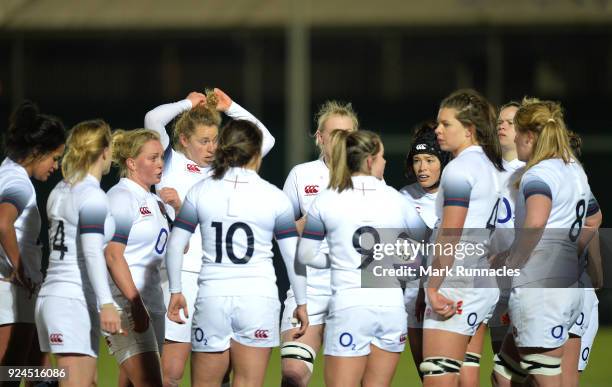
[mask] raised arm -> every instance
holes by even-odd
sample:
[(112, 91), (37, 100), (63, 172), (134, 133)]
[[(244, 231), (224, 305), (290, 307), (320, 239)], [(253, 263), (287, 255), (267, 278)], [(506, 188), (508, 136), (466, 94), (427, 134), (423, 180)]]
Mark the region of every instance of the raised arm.
[(185, 99), (177, 102), (160, 105), (146, 113), (144, 121), (144, 128), (156, 131), (160, 136), (160, 140), (165, 150), (170, 146), (170, 139), (166, 130), (166, 125), (181, 113), (190, 109), (200, 103), (205, 102), (205, 97), (203, 94), (195, 92), (191, 92)]
[(273, 147), (275, 143), (275, 139), (266, 127), (258, 119), (245, 109), (234, 101), (225, 93), (221, 90), (215, 87), (214, 92), (218, 99), (217, 110), (221, 111), (231, 118), (237, 120), (246, 120), (252, 122), (259, 128), (263, 135), (262, 150), (262, 157), (265, 157)]

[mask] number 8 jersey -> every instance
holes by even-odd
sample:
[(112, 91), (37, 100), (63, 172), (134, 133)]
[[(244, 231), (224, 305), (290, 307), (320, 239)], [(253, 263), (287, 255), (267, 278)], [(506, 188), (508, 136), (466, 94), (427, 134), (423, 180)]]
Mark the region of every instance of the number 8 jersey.
[[(147, 308), (151, 312), (165, 312), (161, 285), (160, 267), (164, 258), (169, 234), (169, 227), (166, 216), (166, 209), (160, 198), (156, 195), (148, 191), (130, 179), (122, 178), (107, 194), (110, 202), (111, 210), (116, 226), (112, 241), (126, 245), (124, 256), (128, 265), (135, 285), (139, 291)], [(112, 282), (111, 289), (116, 300), (121, 294), (120, 290)]]
[(546, 229), (515, 285), (521, 285), (542, 279), (580, 276), (576, 273), (577, 261), (577, 243), (585, 218), (597, 212), (599, 208), (590, 190), (587, 177), (581, 165), (572, 159), (567, 165), (562, 159), (548, 159), (540, 162), (525, 172), (521, 179), (516, 206), (515, 229), (522, 229), (525, 221), (526, 209), (526, 201), (530, 196), (538, 194), (547, 196), (552, 202), (551, 210), (545, 227)]

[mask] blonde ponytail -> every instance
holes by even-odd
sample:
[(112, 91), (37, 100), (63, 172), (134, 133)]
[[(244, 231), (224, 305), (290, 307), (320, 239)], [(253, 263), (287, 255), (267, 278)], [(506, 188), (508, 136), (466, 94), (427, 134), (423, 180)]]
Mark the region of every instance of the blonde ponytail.
[(95, 164), (106, 148), (111, 146), (111, 130), (109, 125), (103, 120), (92, 120), (79, 123), (72, 128), (66, 143), (67, 150), (63, 158), (61, 166), (62, 174), (65, 180), (70, 184), (75, 184), (85, 178), (91, 166)]
[(359, 131), (349, 132), (342, 130), (335, 130), (331, 133), (332, 155), (330, 165), (330, 182), (328, 188), (340, 191), (353, 188), (351, 176), (356, 173), (363, 171), (363, 164), (368, 156), (375, 156), (381, 150), (382, 142), (379, 136), (372, 132), (363, 130)]

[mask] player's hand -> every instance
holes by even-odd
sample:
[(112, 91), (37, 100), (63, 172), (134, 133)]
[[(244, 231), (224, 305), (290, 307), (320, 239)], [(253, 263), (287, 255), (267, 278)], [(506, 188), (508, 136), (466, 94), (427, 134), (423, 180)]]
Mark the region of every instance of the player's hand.
[(195, 108), (197, 105), (206, 103), (206, 98), (204, 94), (197, 92), (192, 92), (185, 98), (188, 99), (192, 104), (192, 108)]
[(302, 305), (298, 305), (296, 309), (294, 310), (293, 314), (293, 318), (298, 320), (300, 327), (298, 327), (296, 332), (294, 335), (294, 339), (297, 339), (305, 334), (308, 327), (309, 323), (307, 308), (306, 304)]
[(456, 313), (457, 309), (454, 301), (447, 298), (440, 294), (438, 290), (433, 288), (427, 288), (426, 290), (430, 305), (434, 312), (438, 314), (447, 319), (451, 317)]
[(306, 216), (303, 216), (295, 222), (297, 231), (300, 236), (301, 236), (305, 226), (306, 222)]
[(497, 254), (494, 254), (489, 257), (489, 261), (490, 267), (494, 269), (501, 268), (506, 262), (508, 258), (510, 251), (506, 250), (502, 252)]
[(415, 316), (418, 322), (423, 322), (424, 318), (424, 315), (426, 307), (425, 296), (425, 292), (423, 288), (419, 288), (419, 289), (415, 304)]
[(35, 290), (35, 286), (29, 277), (25, 273), (23, 266), (19, 266), (18, 268), (14, 269), (6, 280), (7, 281), (26, 289), (29, 291), (31, 297)]
[(182, 204), (181, 200), (177, 191), (173, 188), (168, 187), (164, 187), (159, 191), (159, 195), (163, 202), (171, 206), (175, 210), (175, 214), (178, 215)]
[(182, 293), (172, 293), (169, 304), (168, 309), (167, 315), (170, 320), (179, 324), (185, 324), (185, 321), (181, 319), (180, 310), (183, 310), (184, 315), (187, 319), (189, 317), (189, 313), (185, 297)]
[(133, 328), (135, 332), (140, 333), (144, 332), (148, 329), (150, 322), (150, 317), (148, 312), (143, 302), (141, 297), (139, 296), (136, 300), (131, 303), (131, 312), (133, 320)]
[(232, 100), (226, 93), (221, 90), (217, 88), (214, 88), (213, 92), (217, 97), (218, 100), (216, 108), (218, 111), (225, 112), (229, 109), (233, 101)]
[(115, 305), (112, 303), (101, 305), (100, 315), (100, 319), (101, 329), (105, 332), (112, 334), (118, 334), (116, 333), (127, 335), (127, 331), (123, 332), (121, 325), (121, 319), (118, 311)]

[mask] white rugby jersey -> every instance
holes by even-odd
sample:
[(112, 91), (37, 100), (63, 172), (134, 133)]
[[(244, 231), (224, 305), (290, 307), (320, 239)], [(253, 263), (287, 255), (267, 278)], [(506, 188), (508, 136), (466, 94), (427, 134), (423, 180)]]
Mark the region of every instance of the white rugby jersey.
[[(329, 170), (323, 159), (318, 159), (313, 161), (297, 165), (289, 172), (283, 188), (284, 193), (288, 196), (293, 208), (294, 219), (297, 220), (308, 213), (309, 207), (320, 192), (326, 189), (329, 183)], [(307, 267), (307, 282), (309, 295), (331, 295), (330, 280), (330, 270)], [(324, 255), (329, 254), (329, 248), (325, 239), (321, 243), (319, 254)], [(291, 287), (286, 295), (289, 297), (293, 294)]]
[[(18, 211), (18, 216), (14, 224), (18, 245), (25, 274), (35, 283), (39, 284), (42, 280), (41, 264), (42, 254), (41, 245), (38, 238), (40, 233), (41, 221), (36, 199), (36, 192), (25, 169), (21, 165), (6, 157), (0, 166), (0, 203), (12, 203)], [(0, 278), (7, 278), (13, 270), (8, 257), (0, 244)]]
[(496, 231), (491, 242), (491, 247), (494, 252), (501, 252), (510, 248), (514, 239), (515, 206), (517, 197), (518, 190), (514, 185), (519, 179), (525, 163), (517, 159), (509, 161), (503, 160), (504, 171), (498, 173), (501, 189), (501, 198), (498, 207), (498, 211), (496, 227)]
[(494, 230), (496, 222), (496, 205), (501, 195), (501, 189), (498, 176), (499, 172), (487, 157), (481, 146), (473, 145), (465, 149), (447, 164), (442, 173), (440, 187), (437, 198), (436, 207), (437, 216), (441, 224), (444, 206), (459, 206), (467, 208), (467, 214), (463, 228), (462, 240), (477, 242), (484, 242), (488, 245), (489, 234), (486, 229)]
[[(180, 274), (175, 270), (176, 260), (181, 260), (180, 245), (175, 252), (174, 248), (182, 243), (174, 243), (183, 237), (182, 231), (194, 232), (199, 223), (203, 249), (202, 266), (199, 278), (200, 296), (228, 296), (257, 295), (276, 299), (278, 294), (273, 263), (272, 241), (273, 235), (278, 242), (292, 286), (296, 287), (295, 261), (295, 249), (297, 242), (297, 232), (290, 202), (281, 190), (264, 180), (254, 171), (242, 168), (230, 168), (222, 178), (218, 180), (212, 178), (201, 181), (191, 188), (175, 221), (174, 226), (177, 233), (173, 232), (167, 263), (171, 292), (180, 291)], [(300, 304), (305, 303), (306, 289), (305, 279), (302, 273), (296, 294), (296, 301)]]
[(353, 188), (339, 193), (337, 190), (326, 190), (320, 193), (309, 208), (306, 223), (298, 249), (298, 259), (306, 264), (314, 262), (322, 240), (326, 237), (329, 248), (329, 261), (331, 269), (331, 288), (333, 293), (330, 309), (337, 310), (359, 305), (372, 305), (403, 306), (402, 288), (362, 288), (362, 252), (357, 250), (360, 246), (362, 235), (366, 233), (374, 235), (382, 229), (406, 230), (413, 239), (420, 241), (426, 227), (416, 211), (399, 192), (373, 176), (352, 176)]
[(515, 279), (514, 284), (518, 286), (543, 279), (560, 278), (568, 278), (572, 280), (581, 274), (578, 261), (578, 240), (586, 217), (593, 215), (599, 211), (599, 207), (590, 190), (587, 177), (581, 165), (572, 159), (567, 165), (560, 159), (548, 159), (540, 162), (525, 172), (521, 179), (516, 206), (515, 228), (521, 230), (524, 226), (526, 211), (526, 200), (533, 195), (543, 195), (551, 199), (552, 203), (551, 211), (543, 233), (539, 241), (522, 270), (520, 277)]
[(401, 189), (400, 192), (415, 208), (429, 229), (433, 230), (438, 219), (436, 213), (436, 209), (435, 205), (438, 191), (431, 193), (426, 192), (418, 182), (406, 186)]
[[(146, 190), (135, 182), (127, 178), (123, 178), (107, 192), (111, 208), (111, 213), (115, 221), (115, 231), (111, 241), (126, 244), (124, 255), (130, 270), (134, 282), (149, 312), (165, 312), (161, 283), (160, 268), (165, 254), (167, 241), (169, 236), (169, 228), (166, 216), (166, 207), (158, 196)], [(122, 297), (120, 291), (111, 280), (111, 290), (114, 298)]]
[(552, 203), (551, 211), (545, 227), (545, 230), (521, 272), (521, 276), (513, 280), (514, 286), (520, 286), (544, 279), (566, 278), (573, 282), (581, 273), (581, 269), (578, 256), (578, 241), (585, 218), (599, 211), (599, 207), (590, 190), (587, 177), (581, 165), (572, 159), (567, 165), (562, 159), (548, 159), (540, 162), (525, 172), (521, 179), (516, 206), (515, 228), (519, 229), (524, 227), (526, 211), (526, 201), (530, 196), (539, 194), (546, 196), (551, 199)]
[[(50, 249), (49, 264), (45, 280), (39, 294), (43, 296), (50, 295), (86, 300), (90, 305), (95, 305), (97, 299), (99, 306), (113, 301), (109, 287), (106, 263), (103, 252), (105, 243), (109, 241), (114, 231), (114, 221), (110, 214), (108, 200), (97, 179), (91, 175), (87, 175), (84, 179), (72, 186), (64, 181), (59, 182), (51, 192), (47, 204), (47, 214), (49, 221), (49, 245)], [(97, 234), (99, 238), (86, 238)]]
[[(203, 179), (210, 176), (211, 172), (209, 166), (204, 167), (187, 158), (183, 153), (173, 149), (170, 143), (170, 139), (166, 131), (165, 127), (170, 121), (183, 112), (192, 109), (192, 103), (186, 99), (179, 102), (161, 105), (147, 113), (145, 117), (145, 128), (153, 130), (159, 133), (161, 142), (165, 150), (164, 157), (164, 169), (160, 183), (155, 186), (158, 193), (164, 187), (174, 188), (183, 202), (186, 194), (193, 185)], [(266, 155), (273, 147), (275, 140), (268, 130), (261, 122), (245, 109), (233, 101), (225, 114), (233, 119), (242, 119), (254, 123), (261, 131), (263, 135), (262, 152), (262, 157)], [(190, 247), (183, 260), (183, 270), (198, 273), (200, 272), (202, 255), (200, 233), (196, 231), (190, 241)], [(171, 220), (175, 217), (174, 208), (168, 208)]]

